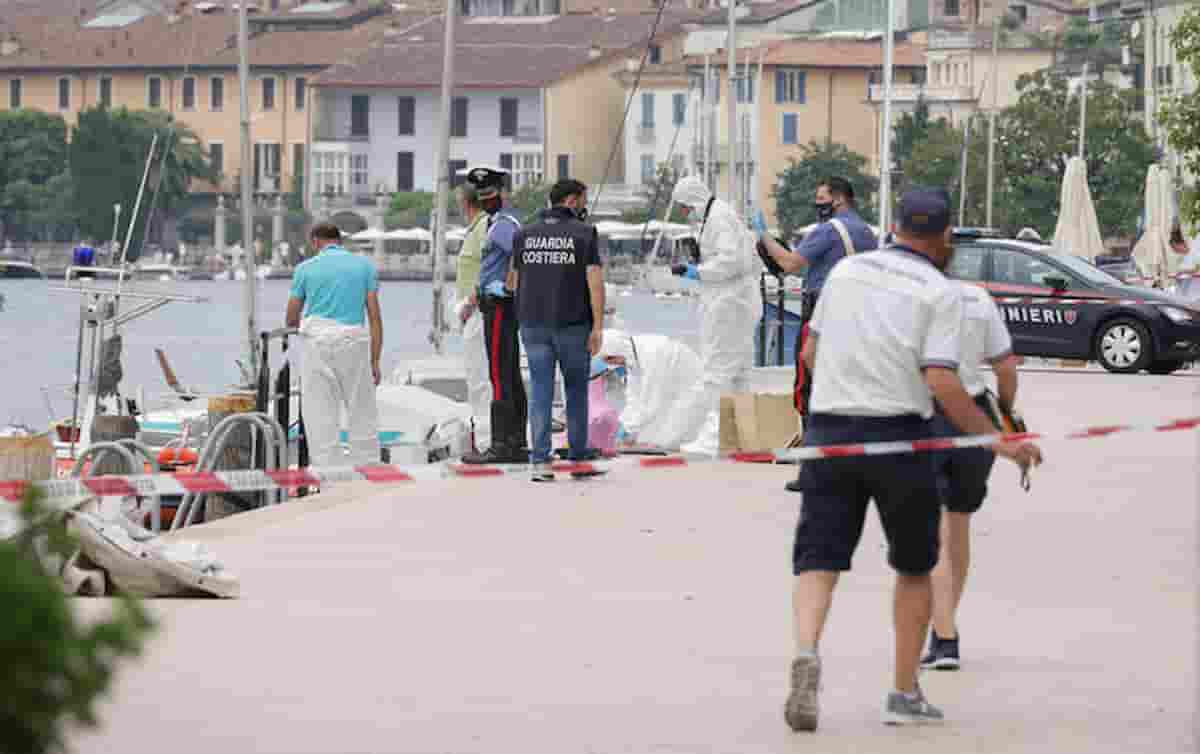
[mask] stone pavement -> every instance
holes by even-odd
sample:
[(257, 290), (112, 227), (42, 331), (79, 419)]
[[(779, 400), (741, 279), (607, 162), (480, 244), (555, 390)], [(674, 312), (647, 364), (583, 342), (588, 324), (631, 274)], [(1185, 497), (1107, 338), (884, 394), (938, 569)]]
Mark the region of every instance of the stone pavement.
[[(927, 694), (949, 717), (940, 728), (891, 729), (877, 722), (891, 667), (890, 584), (877, 520), (872, 516), (852, 572), (841, 583), (824, 647), (825, 673), (820, 730), (793, 735), (781, 720), (790, 654), (790, 544), (799, 498), (781, 490), (791, 468), (726, 463), (614, 473), (606, 479), (537, 486), (518, 478), (458, 480), (389, 487), (342, 486), (311, 499), (189, 530), (243, 575), (243, 598), (233, 601), (166, 600), (153, 603), (165, 626), (143, 661), (122, 671), (114, 698), (101, 709), (104, 727), (74, 740), (80, 753), (263, 754), (675, 752), (725, 754), (808, 752), (1155, 752), (1191, 752), (1196, 674), (1197, 432), (1130, 435), (1043, 444), (1048, 460), (1025, 495), (1011, 464), (999, 463), (990, 500), (977, 519), (975, 565), (962, 613), (964, 669), (925, 677)], [(1067, 372), (1023, 374), (1021, 404), (1033, 428), (1050, 432), (1117, 421), (1151, 421), (1199, 414), (1196, 379)]]

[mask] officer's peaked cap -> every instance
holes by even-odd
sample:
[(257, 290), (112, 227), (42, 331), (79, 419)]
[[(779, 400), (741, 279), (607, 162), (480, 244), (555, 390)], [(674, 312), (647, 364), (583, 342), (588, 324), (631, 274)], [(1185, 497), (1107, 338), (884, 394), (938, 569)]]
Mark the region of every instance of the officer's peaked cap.
[(467, 171), (467, 181), (476, 188), (481, 198), (486, 199), (497, 195), (504, 186), (508, 171), (488, 166), (476, 166)]

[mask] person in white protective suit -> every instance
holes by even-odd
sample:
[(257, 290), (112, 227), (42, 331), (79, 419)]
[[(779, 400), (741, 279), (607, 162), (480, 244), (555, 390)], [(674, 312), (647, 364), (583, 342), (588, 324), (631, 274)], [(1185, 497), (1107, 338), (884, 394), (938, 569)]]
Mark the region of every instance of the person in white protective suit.
[(747, 391), (753, 361), (755, 324), (761, 313), (761, 302), (757, 283), (759, 262), (755, 238), (745, 223), (728, 203), (715, 197), (701, 179), (688, 175), (676, 184), (672, 198), (699, 228), (699, 263), (674, 265), (672, 273), (698, 280), (700, 287), (699, 301), (701, 309), (700, 354), (704, 370), (702, 381), (692, 389), (692, 400), (688, 409), (689, 427), (699, 434), (683, 450), (712, 456), (718, 453), (719, 421), (719, 402), (721, 394)]
[[(316, 224), (309, 237), (319, 253), (295, 269), (286, 315), (287, 326), (298, 327), (304, 344), (301, 374), (301, 391), (303, 418), (313, 467), (373, 464), (381, 462), (375, 389), (381, 378), (380, 362), (383, 332), (378, 296), (378, 271), (366, 257), (351, 253), (340, 245), (340, 230), (330, 223)], [(349, 442), (350, 455), (342, 453), (339, 438), (343, 415)]]
[(483, 249), (487, 239), (487, 215), (482, 209), (476, 188), (471, 183), (464, 183), (458, 187), (460, 206), (468, 223), (465, 237), (458, 256), (456, 281), (458, 296), (456, 314), (462, 326), (463, 352), (468, 400), (474, 420), (474, 441), (477, 449), (490, 446), (490, 411), (492, 392), (488, 371), (488, 361), (483, 326), (483, 317), (478, 308), (477, 292)]
[(622, 445), (668, 450), (678, 448), (695, 435), (695, 422), (690, 410), (693, 399), (693, 387), (701, 384), (704, 371), (700, 358), (693, 349), (679, 341), (660, 334), (635, 334), (605, 328), (604, 358), (607, 362), (625, 367), (627, 379), (620, 419), (623, 432)]

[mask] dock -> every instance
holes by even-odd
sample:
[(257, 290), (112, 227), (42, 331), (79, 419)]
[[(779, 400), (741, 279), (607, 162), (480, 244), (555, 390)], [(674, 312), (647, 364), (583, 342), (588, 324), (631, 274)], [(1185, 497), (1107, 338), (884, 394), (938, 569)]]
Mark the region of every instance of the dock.
[[(100, 707), (102, 726), (71, 741), (80, 754), (119, 752), (314, 754), (450, 753), (459, 754), (679, 754), (1095, 752), (1195, 752), (1197, 592), (1197, 432), (1128, 434), (1042, 443), (1047, 460), (1023, 493), (1013, 464), (998, 461), (989, 499), (975, 521), (973, 567), (961, 612), (963, 670), (922, 676), (927, 696), (948, 715), (943, 727), (894, 729), (879, 724), (879, 712), (891, 679), (891, 581), (877, 518), (871, 516), (852, 571), (841, 579), (822, 652), (825, 666), (819, 731), (792, 734), (781, 718), (791, 655), (790, 548), (800, 497), (782, 490), (794, 467), (713, 462), (649, 469), (624, 464), (602, 479), (533, 485), (520, 476), (331, 487), (314, 497), (188, 529), (179, 537), (207, 543), (243, 580), (240, 600), (160, 600), (150, 604), (163, 625), (143, 659), (122, 666), (112, 698)], [(1190, 374), (1158, 378), (1066, 370), (1023, 373), (1019, 402), (1033, 431), (1062, 435), (1087, 426), (1168, 420), (1197, 415), (1199, 379)], [(82, 611), (104, 611), (104, 600), (80, 600)]]

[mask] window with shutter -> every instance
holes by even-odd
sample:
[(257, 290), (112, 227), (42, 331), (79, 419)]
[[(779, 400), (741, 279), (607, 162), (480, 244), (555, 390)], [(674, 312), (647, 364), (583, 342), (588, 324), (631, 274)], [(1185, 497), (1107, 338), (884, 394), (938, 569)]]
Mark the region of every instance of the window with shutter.
[(398, 135), (403, 136), (410, 136), (415, 135), (415, 98), (410, 96), (402, 96), (398, 98)]

